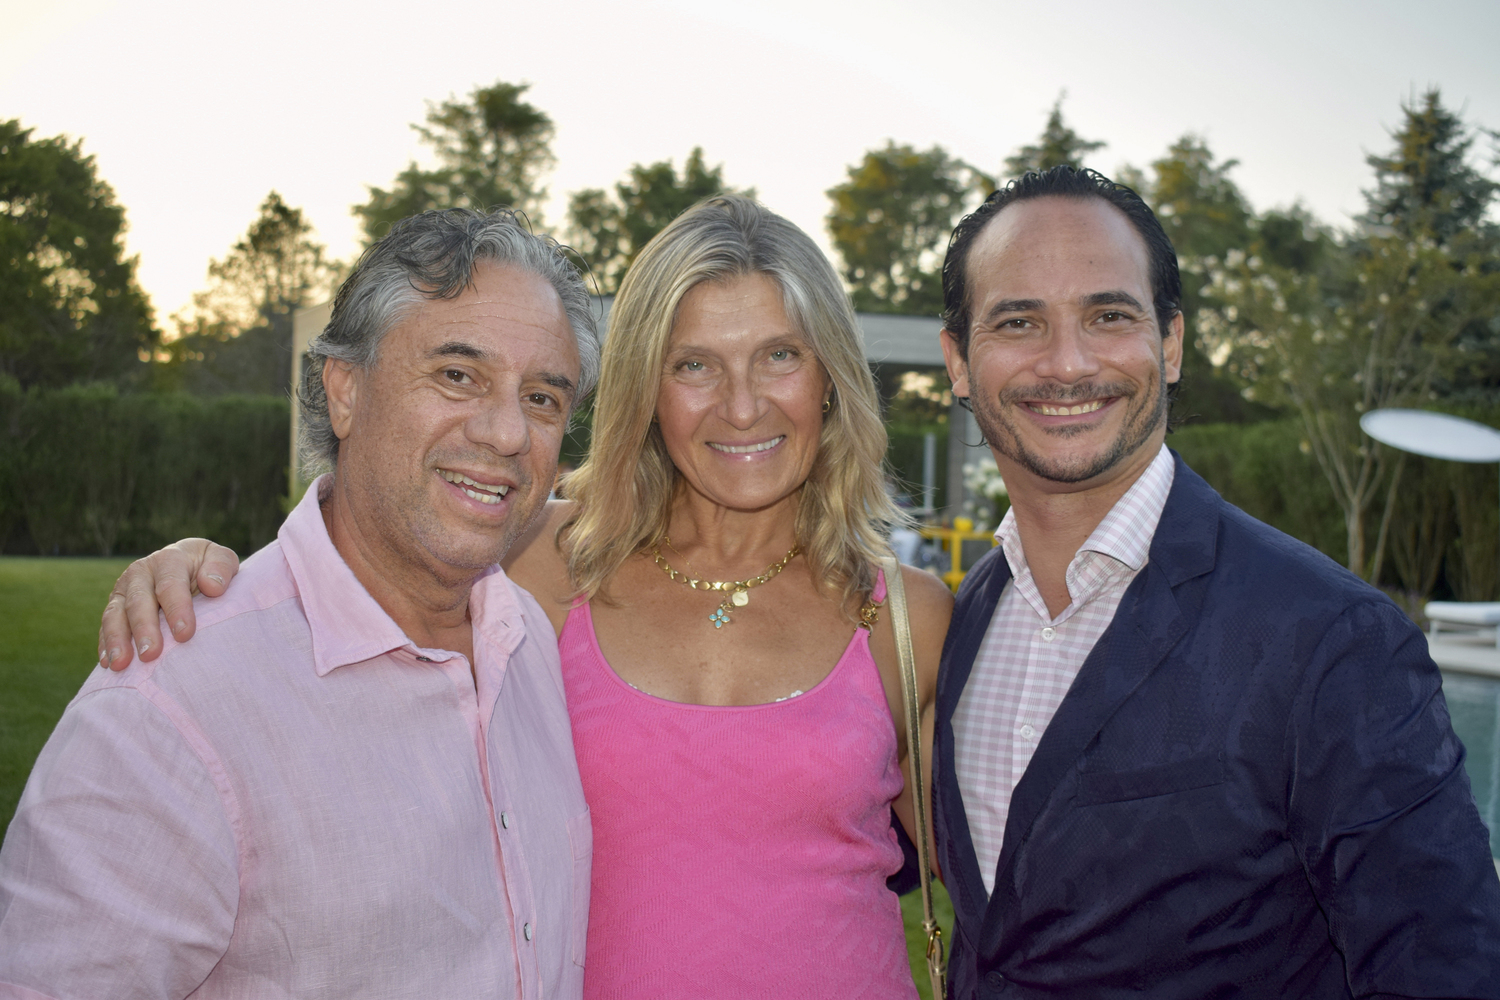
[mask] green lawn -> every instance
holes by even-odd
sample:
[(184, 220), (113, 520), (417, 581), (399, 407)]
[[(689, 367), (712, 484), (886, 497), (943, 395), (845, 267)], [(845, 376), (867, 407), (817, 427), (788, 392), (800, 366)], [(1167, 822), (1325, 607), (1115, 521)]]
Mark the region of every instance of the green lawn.
[(130, 560), (118, 558), (42, 558), (0, 557), (0, 828), (7, 828), (33, 763), (66, 706), (95, 665), (99, 616), (114, 581)]
[[(113, 583), (130, 559), (0, 557), (0, 829), (7, 828), (34, 761), (66, 706), (94, 666), (99, 615)], [(920, 894), (914, 891), (901, 899), (914, 977), (924, 1000), (929, 1000), (922, 933)], [(938, 884), (935, 888), (937, 913), (947, 940), (951, 940), (952, 910), (946, 894)]]

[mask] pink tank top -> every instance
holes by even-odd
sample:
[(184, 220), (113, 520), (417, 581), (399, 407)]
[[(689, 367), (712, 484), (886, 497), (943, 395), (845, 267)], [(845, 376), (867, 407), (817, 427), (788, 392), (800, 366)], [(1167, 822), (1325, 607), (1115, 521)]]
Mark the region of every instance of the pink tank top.
[[(916, 998), (897, 898), (884, 883), (903, 864), (890, 823), (890, 804), (903, 788), (892, 719), (866, 631), (858, 627), (834, 669), (813, 689), (776, 703), (728, 707), (681, 704), (642, 693), (616, 675), (600, 652), (588, 604), (573, 608), (558, 641), (577, 757), (592, 816), (594, 848), (584, 984), (589, 1000), (700, 1000), (704, 998)], [(884, 597), (883, 578), (874, 596)]]

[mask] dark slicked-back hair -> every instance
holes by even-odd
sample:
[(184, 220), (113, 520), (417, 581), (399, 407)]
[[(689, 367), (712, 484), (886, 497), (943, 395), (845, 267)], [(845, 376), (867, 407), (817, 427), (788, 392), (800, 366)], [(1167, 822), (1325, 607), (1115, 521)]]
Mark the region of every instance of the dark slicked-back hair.
[(1132, 188), (1114, 182), (1095, 171), (1061, 164), (1041, 173), (1029, 172), (991, 194), (980, 207), (962, 219), (951, 237), (942, 272), (945, 327), (955, 339), (962, 355), (966, 360), (972, 319), (968, 284), (967, 261), (972, 244), (991, 219), (1010, 204), (1041, 197), (1098, 198), (1121, 210), (1141, 237), (1147, 249), (1154, 311), (1162, 336), (1166, 336), (1172, 316), (1180, 311), (1181, 283), (1178, 261), (1173, 245), (1150, 208)]

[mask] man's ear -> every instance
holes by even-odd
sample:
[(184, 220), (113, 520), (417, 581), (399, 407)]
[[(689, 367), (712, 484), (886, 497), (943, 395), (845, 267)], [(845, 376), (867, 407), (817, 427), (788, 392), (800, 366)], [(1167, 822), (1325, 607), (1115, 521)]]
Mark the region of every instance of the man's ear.
[(954, 396), (966, 397), (971, 395), (968, 379), (968, 367), (955, 336), (945, 327), (940, 333), (940, 341), (948, 374), (952, 383)]
[(336, 436), (342, 441), (348, 437), (354, 416), (359, 378), (356, 367), (348, 362), (326, 357), (323, 372), (323, 381), (331, 425)]
[(1165, 370), (1165, 382), (1169, 385), (1180, 380), (1184, 347), (1185, 323), (1182, 311), (1177, 311), (1169, 322), (1167, 334), (1163, 339), (1163, 362)]

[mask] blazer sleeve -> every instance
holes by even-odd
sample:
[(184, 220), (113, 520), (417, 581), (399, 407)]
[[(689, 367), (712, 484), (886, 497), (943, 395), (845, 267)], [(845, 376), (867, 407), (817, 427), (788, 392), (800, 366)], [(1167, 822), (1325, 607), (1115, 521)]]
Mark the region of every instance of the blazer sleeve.
[(903, 865), (900, 871), (888, 877), (887, 884), (889, 889), (899, 895), (903, 895), (920, 887), (920, 872), (916, 847), (906, 832), (904, 827), (893, 809), (891, 813), (891, 823), (903, 856)]
[(205, 764), (160, 709), (134, 689), (115, 687), (84, 693), (70, 705), (36, 761), (0, 853), (0, 997), (178, 998), (196, 991), (228, 948), (240, 895), (237, 844), (218, 791)]
[(1304, 864), (1311, 887), (1328, 918), (1333, 941), (1344, 956), (1353, 996), (1456, 997), (1500, 996), (1500, 884), (1489, 852), (1489, 835), (1477, 813), (1464, 766), (1464, 750), (1450, 724), (1439, 673), (1417, 628), (1393, 605), (1372, 601), (1347, 608), (1325, 633), (1295, 701), (1286, 732), (1290, 779), (1288, 828)]

